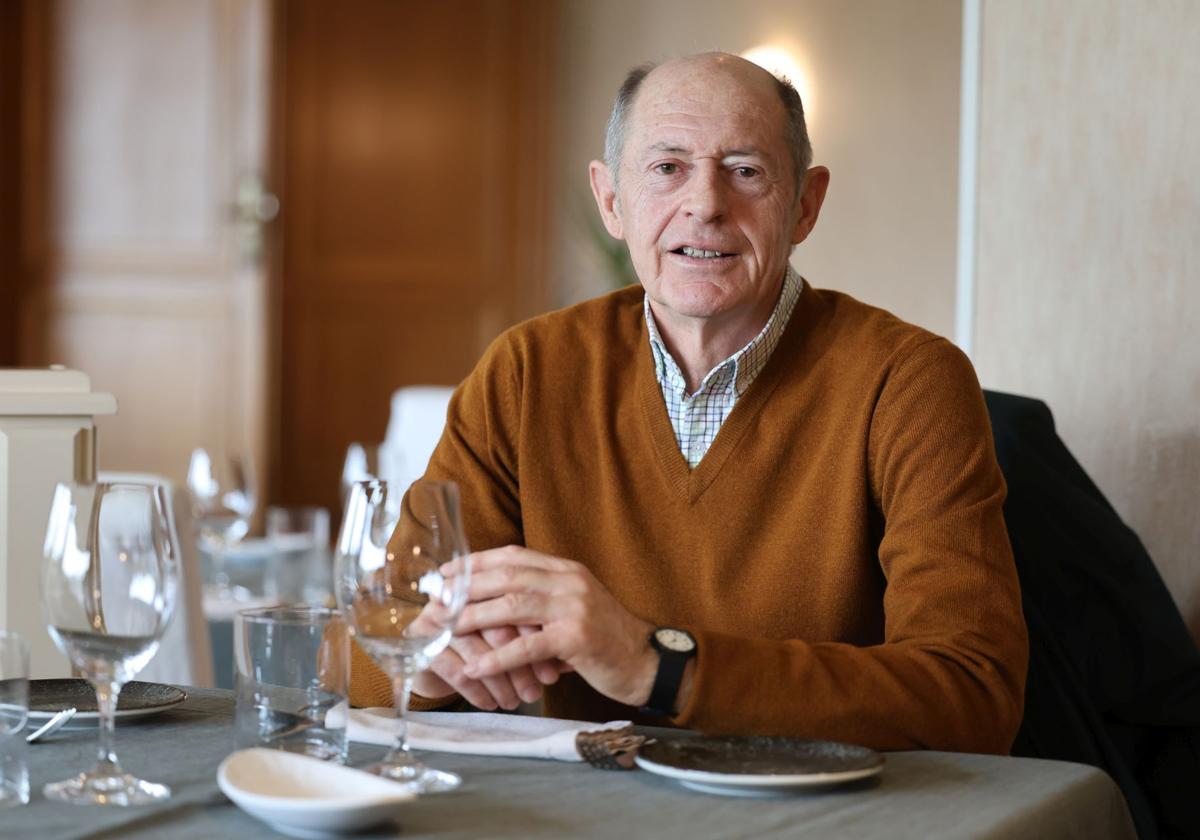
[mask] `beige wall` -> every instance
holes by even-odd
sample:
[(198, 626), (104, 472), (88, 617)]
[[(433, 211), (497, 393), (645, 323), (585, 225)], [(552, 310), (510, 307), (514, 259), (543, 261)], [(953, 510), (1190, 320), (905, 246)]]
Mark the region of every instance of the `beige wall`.
[(976, 362), (985, 386), (1041, 397), (1052, 407), (1066, 442), (1153, 555), (1196, 635), (1200, 635), (1200, 382), (1200, 102), (1200, 3), (1116, 0), (985, 0), (983, 19), (977, 273)]
[(816, 162), (830, 166), (833, 181), (820, 223), (808, 242), (797, 248), (792, 263), (817, 286), (841, 289), (947, 336), (953, 331), (961, 9), (959, 0), (768, 0), (736, 4), (723, 0), (568, 0), (563, 6), (563, 75), (560, 81), (563, 244), (559, 260), (559, 302), (569, 303), (610, 288), (586, 229), (582, 214), (595, 212), (587, 186), (587, 163), (602, 153), (604, 125), (613, 96), (627, 70), (641, 62), (710, 49), (738, 52), (766, 42), (788, 46), (808, 73), (813, 95), (808, 105)]

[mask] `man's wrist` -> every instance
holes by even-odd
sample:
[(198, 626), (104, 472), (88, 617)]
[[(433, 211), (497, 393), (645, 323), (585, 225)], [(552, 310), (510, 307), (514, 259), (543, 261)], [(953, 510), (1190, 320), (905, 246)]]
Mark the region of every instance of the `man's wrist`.
[(639, 706), (643, 713), (661, 717), (674, 717), (686, 706), (692, 695), (697, 647), (696, 639), (686, 630), (669, 627), (659, 627), (647, 636), (647, 641), (657, 661), (649, 692)]
[(640, 708), (648, 702), (653, 689), (659, 664), (659, 654), (651, 646), (647, 640), (638, 659), (638, 664), (636, 670), (637, 676), (635, 684), (635, 690), (631, 693), (632, 699), (628, 704)]

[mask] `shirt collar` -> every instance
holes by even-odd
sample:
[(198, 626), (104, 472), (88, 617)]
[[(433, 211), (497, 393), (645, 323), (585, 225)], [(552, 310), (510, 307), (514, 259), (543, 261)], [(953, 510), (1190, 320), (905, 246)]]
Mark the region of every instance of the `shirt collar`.
[[(768, 320), (759, 333), (737, 352), (715, 366), (704, 378), (697, 392), (719, 387), (732, 388), (738, 398), (743, 394), (765, 366), (783, 334), (803, 287), (802, 279), (788, 263), (779, 297)], [(649, 296), (644, 298), (644, 315), (654, 360), (656, 376), (661, 386), (682, 393), (686, 393), (686, 382), (681, 370), (663, 342), (651, 310)]]

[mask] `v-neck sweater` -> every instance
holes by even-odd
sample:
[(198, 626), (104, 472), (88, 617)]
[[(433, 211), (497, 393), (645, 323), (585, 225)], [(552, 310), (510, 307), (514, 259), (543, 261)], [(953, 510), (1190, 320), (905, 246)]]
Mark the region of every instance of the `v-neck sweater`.
[[(496, 340), (450, 401), (446, 429), (425, 475), (460, 483), (466, 529), (473, 550), (516, 544), (583, 563), (629, 611), (653, 624), (687, 629), (698, 639), (693, 689), (685, 707), (670, 721), (650, 720), (594, 691), (575, 673), (544, 690), (547, 715), (586, 720), (634, 719), (719, 733), (776, 734), (843, 740), (882, 749), (924, 748), (1007, 753), (1021, 718), (1028, 649), (1017, 578), (1002, 515), (1005, 486), (996, 461), (982, 394), (970, 362), (952, 343), (843, 294), (806, 287), (768, 364), (732, 410), (703, 459), (691, 470), (679, 449), (655, 374), (638, 286), (519, 324)], [(352, 683), (384, 684), (360, 656)]]

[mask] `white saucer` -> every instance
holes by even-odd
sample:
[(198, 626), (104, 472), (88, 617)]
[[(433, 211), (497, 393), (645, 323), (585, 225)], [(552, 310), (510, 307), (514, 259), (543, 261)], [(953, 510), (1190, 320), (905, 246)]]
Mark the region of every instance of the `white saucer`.
[(232, 753), (219, 766), (217, 774), (218, 786), (236, 805), (281, 833), (300, 838), (326, 838), (367, 828), (394, 817), (404, 804), (417, 798), (397, 784), (372, 774), (302, 755), (279, 750), (253, 748)]

